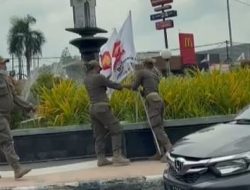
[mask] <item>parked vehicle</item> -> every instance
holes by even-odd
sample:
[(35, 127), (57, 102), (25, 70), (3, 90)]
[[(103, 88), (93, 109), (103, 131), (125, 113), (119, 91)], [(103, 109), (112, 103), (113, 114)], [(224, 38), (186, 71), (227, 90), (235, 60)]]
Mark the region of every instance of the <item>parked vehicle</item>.
[(167, 168), (164, 172), (164, 185), (166, 190), (198, 190), (202, 189), (223, 190), (250, 190), (250, 166), (249, 168), (250, 160), (250, 106), (249, 106), (241, 112), (232, 122), (220, 124), (207, 128), (187, 136), (183, 138), (174, 145), (172, 150), (168, 154), (168, 164)]

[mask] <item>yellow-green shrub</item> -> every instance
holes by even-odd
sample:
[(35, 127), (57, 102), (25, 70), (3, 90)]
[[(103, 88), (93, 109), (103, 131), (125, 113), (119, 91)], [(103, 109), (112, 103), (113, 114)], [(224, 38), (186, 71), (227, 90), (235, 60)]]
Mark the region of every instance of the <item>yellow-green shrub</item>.
[(58, 83), (63, 79), (57, 78), (59, 77), (54, 77), (53, 74), (49, 73), (43, 73), (41, 74), (40, 74), (34, 84), (32, 85), (30, 90), (33, 96), (37, 98), (38, 96), (38, 99), (41, 93), (43, 87), (44, 88), (50, 89), (54, 86), (53, 85)]
[(122, 121), (127, 121), (132, 122), (141, 121), (145, 119), (145, 111), (144, 111), (142, 103), (138, 95), (134, 92), (128, 90), (124, 90), (122, 91), (117, 91), (112, 95), (111, 102), (111, 106), (115, 115)]
[(166, 104), (166, 116), (169, 118), (180, 118), (195, 117), (213, 115), (218, 115), (235, 113), (241, 109), (245, 106), (250, 103), (250, 70), (239, 70), (229, 73), (220, 73), (217, 71), (212, 72), (211, 74), (207, 73), (196, 73), (194, 77), (174, 77), (167, 79), (161, 81), (160, 88), (160, 92)]
[(43, 88), (41, 96), (41, 104), (39, 108), (39, 112), (40, 116), (45, 117), (49, 125), (55, 126), (68, 125), (84, 123), (88, 122), (88, 113), (89, 101), (86, 93), (86, 89), (82, 86), (78, 86), (77, 84), (69, 80), (65, 80), (54, 86), (52, 89)]
[[(221, 73), (217, 71), (210, 73), (193, 73), (192, 76), (178, 77), (175, 76), (162, 80), (159, 86), (160, 93), (166, 105), (165, 114), (165, 119), (185, 118), (205, 116), (230, 114), (235, 113), (250, 103), (250, 70), (246, 69), (241, 69), (227, 73)], [(89, 122), (88, 114), (89, 100), (85, 88), (71, 81), (68, 80), (62, 81), (51, 89), (44, 88), (41, 96), (42, 100), (40, 107), (40, 114), (48, 120), (50, 125), (58, 126), (59, 125), (69, 125)], [(132, 122), (145, 120), (145, 113), (140, 99), (137, 93), (126, 90), (114, 92), (110, 102), (115, 115), (122, 121)]]
[[(146, 119), (145, 112), (144, 108), (139, 95), (137, 92), (135, 92), (128, 90), (123, 90), (121, 91), (114, 91), (111, 98), (110, 102), (112, 109), (114, 113), (121, 121), (125, 121), (132, 122), (142, 121)], [(133, 76), (128, 76), (122, 83), (129, 84), (134, 80)]]

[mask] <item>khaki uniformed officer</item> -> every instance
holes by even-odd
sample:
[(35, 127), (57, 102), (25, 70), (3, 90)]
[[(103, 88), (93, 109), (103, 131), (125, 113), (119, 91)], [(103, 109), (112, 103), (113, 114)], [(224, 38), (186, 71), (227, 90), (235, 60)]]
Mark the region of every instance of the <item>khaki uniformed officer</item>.
[[(122, 156), (122, 130), (118, 120), (113, 114), (109, 105), (109, 101), (106, 92), (107, 88), (119, 90), (127, 86), (122, 86), (121, 84), (113, 82), (106, 78), (100, 74), (100, 67), (98, 62), (93, 60), (86, 64), (87, 70), (87, 74), (84, 80), (85, 85), (89, 96), (91, 105), (90, 106), (90, 116), (95, 136), (95, 150), (97, 157), (97, 166), (103, 166), (112, 164), (118, 166), (127, 165), (131, 162)], [(106, 138), (110, 133), (112, 140), (113, 157), (112, 162), (108, 160), (105, 156), (105, 144)]]
[[(150, 59), (148, 59), (144, 61), (144, 67), (143, 69), (136, 72), (135, 80), (133, 84), (132, 85), (132, 90), (137, 90), (141, 85), (143, 88), (143, 97), (145, 98), (145, 102), (147, 109), (152, 128), (155, 134), (159, 144), (162, 152), (166, 153), (171, 147), (171, 144), (167, 135), (165, 131), (164, 130), (163, 121), (164, 109), (164, 105), (163, 101), (158, 92), (158, 87), (160, 80), (161, 75), (158, 73), (156, 68), (154, 68), (154, 60)], [(165, 153), (162, 159), (157, 151), (157, 154), (152, 157), (151, 159), (161, 160), (162, 162), (166, 162), (166, 158)]]
[(19, 158), (15, 151), (14, 146), (14, 144), (9, 124), (10, 122), (10, 114), (12, 109), (14, 105), (15, 104), (21, 107), (27, 111), (35, 110), (34, 109), (32, 105), (24, 101), (17, 96), (12, 81), (9, 77), (6, 70), (6, 63), (9, 61), (0, 57), (0, 150), (3, 152), (8, 163), (12, 168), (14, 170), (14, 174), (15, 178), (20, 178), (27, 174), (31, 169), (23, 169), (19, 163)]

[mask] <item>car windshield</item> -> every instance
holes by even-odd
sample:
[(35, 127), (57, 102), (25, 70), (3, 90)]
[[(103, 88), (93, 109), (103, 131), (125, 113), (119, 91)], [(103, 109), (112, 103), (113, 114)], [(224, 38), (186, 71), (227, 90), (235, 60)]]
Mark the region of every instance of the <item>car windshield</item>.
[(238, 124), (250, 124), (250, 105), (248, 106), (241, 111), (235, 118), (235, 122), (236, 120)]

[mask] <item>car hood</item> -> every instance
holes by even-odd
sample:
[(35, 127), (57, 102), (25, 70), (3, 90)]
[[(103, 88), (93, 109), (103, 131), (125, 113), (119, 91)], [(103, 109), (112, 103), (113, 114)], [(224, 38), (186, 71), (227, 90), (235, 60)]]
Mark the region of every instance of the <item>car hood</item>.
[(227, 124), (221, 124), (210, 127), (199, 131), (183, 138), (176, 143), (171, 151), (171, 154), (178, 156), (194, 158), (200, 158), (202, 159), (207, 158), (227, 156), (241, 153), (245, 152), (250, 151), (250, 125), (238, 125), (231, 123)]

